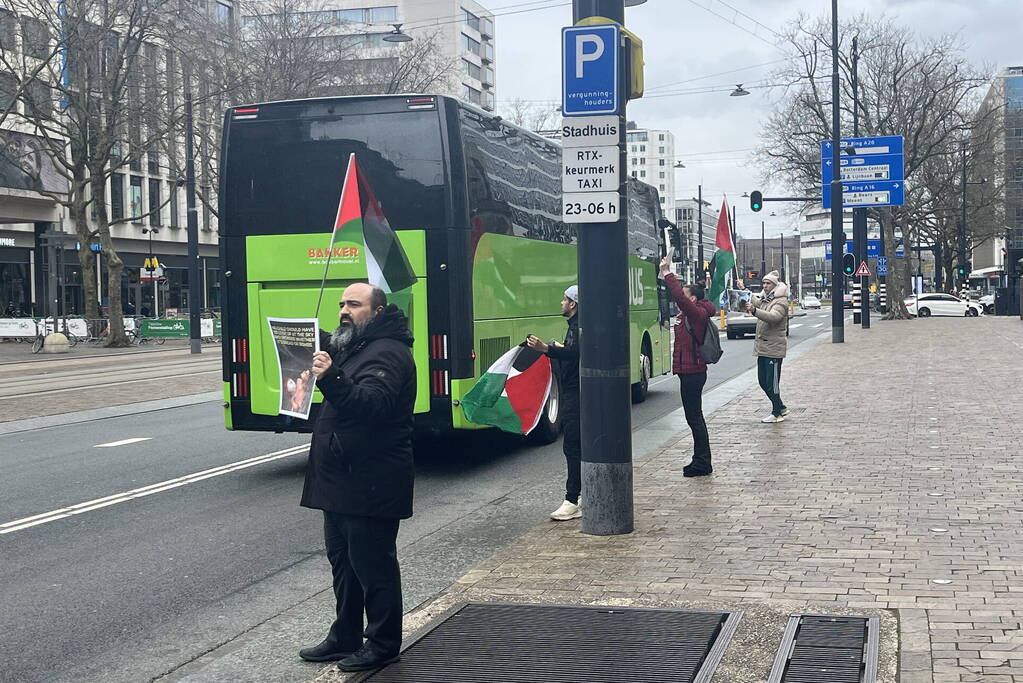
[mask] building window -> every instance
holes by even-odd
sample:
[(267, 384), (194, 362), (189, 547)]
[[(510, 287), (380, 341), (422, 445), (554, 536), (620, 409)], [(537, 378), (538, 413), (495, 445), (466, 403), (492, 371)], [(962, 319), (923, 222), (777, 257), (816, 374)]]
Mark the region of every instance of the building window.
[(488, 66), (482, 69), (482, 81), (485, 86), (493, 86), (495, 82), (495, 74), (494, 69)]
[(111, 218), (114, 220), (119, 220), (124, 218), (124, 176), (120, 173), (112, 173), (110, 182), (111, 188), (110, 194), (111, 200)]
[(646, 158), (641, 158), (640, 160), (641, 164), (646, 165), (647, 161)]
[(633, 166), (637, 166), (638, 164), (638, 159), (634, 157), (631, 159), (631, 163)]
[(398, 17), (397, 6), (385, 6), (381, 7), (368, 8), (370, 23), (385, 23), (397, 21)]
[(355, 23), (365, 23), (365, 13), (363, 9), (349, 9), (345, 10), (338, 10), (338, 19), (340, 22)]
[(494, 34), (494, 26), (493, 22), (489, 19), (485, 17), (481, 17), (479, 30), (484, 37), (492, 37)]
[(660, 154), (664, 154), (665, 152), (665, 148), (664, 146), (660, 146), (659, 148), (659, 152)]
[(178, 187), (176, 181), (173, 180), (168, 182), (169, 191), (168, 191), (170, 215), (170, 220), (169, 224), (171, 228), (176, 228), (180, 226), (179, 219), (178, 194)]
[(641, 178), (645, 178), (646, 176), (646, 172), (645, 170), (641, 170), (640, 172), (640, 176)]
[(482, 80), (482, 71), (481, 67), (468, 60), (464, 59), (462, 60), (463, 66), (463, 70), (466, 76), (476, 80)]
[(633, 170), (632, 172), (632, 176), (633, 178), (637, 178), (637, 171)]
[(129, 210), (131, 218), (139, 222), (144, 214), (142, 191), (142, 178), (137, 176), (130, 176), (129, 198), (130, 208)]
[(462, 34), (463, 42), (463, 46), (465, 50), (477, 56), (481, 56), (481, 43), (465, 34)]
[(665, 166), (666, 164), (666, 160), (662, 158), (663, 159), (659, 159), (659, 165), (661, 166)]
[[(662, 171), (660, 172), (659, 173), (659, 178), (663, 179), (666, 177), (666, 173)], [(662, 188), (663, 190), (663, 187)]]
[(150, 175), (160, 175), (160, 165), (159, 152), (150, 149), (147, 153), (147, 170)]
[(463, 98), (471, 103), (478, 105), (482, 104), (481, 97), (481, 91), (466, 85), (463, 91)]
[[(665, 203), (665, 198), (666, 197), (662, 196), (659, 199), (660, 203), (663, 204)], [(663, 186), (662, 189), (663, 191)]]
[(658, 135), (658, 140), (660, 141), (664, 141), (665, 139), (665, 135), (662, 133)]
[(488, 42), (482, 43), (482, 52), (481, 56), (483, 60), (493, 62), (495, 57), (494, 52), (494, 48), (492, 44)]
[(214, 17), (216, 21), (226, 26), (230, 26), (232, 17), (232, 8), (228, 5), (217, 1), (214, 6)]
[(0, 49), (4, 50), (13, 51), (15, 47), (16, 36), (18, 31), (17, 26), (18, 22), (15, 14), (8, 10), (0, 9)]
[(21, 17), (23, 44), (23, 51), (25, 55), (40, 59), (44, 59), (48, 58), (50, 54), (49, 39), (49, 32), (46, 24), (35, 18)]
[(645, 152), (646, 150), (646, 145), (642, 145), (642, 143), (639, 147), (639, 151), (641, 152)]
[(664, 184), (660, 184), (659, 186), (659, 190), (660, 192), (664, 192), (665, 190), (665, 186)]
[(480, 31), (480, 18), (463, 8), (462, 11), (462, 16), (464, 24), (477, 31)]
[(486, 109), (491, 111), (495, 108), (496, 102), (494, 93), (490, 92), (484, 92), (482, 95), (482, 106)]
[(52, 99), (52, 92), (50, 86), (41, 80), (33, 79), (29, 83), (23, 96), (25, 104), (25, 111), (27, 115), (42, 118), (49, 118), (53, 112)]
[(154, 226), (158, 226), (162, 225), (161, 210), (161, 193), (160, 189), (161, 181), (157, 179), (149, 179), (148, 184), (149, 223)]

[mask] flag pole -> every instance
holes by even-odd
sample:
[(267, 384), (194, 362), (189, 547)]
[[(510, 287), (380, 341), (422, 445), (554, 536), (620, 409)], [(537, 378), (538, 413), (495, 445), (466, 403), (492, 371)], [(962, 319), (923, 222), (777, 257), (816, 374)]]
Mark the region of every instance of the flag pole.
[(314, 318), (318, 319), (323, 295), (336, 236), (339, 227), (338, 222), (340, 218), (342, 206), (347, 193), (348, 182), (351, 174), (352, 167), (355, 162), (355, 152), (350, 154), (348, 166), (346, 171), (334, 225), (331, 234), (330, 246), (328, 252), (320, 287), (314, 315)]

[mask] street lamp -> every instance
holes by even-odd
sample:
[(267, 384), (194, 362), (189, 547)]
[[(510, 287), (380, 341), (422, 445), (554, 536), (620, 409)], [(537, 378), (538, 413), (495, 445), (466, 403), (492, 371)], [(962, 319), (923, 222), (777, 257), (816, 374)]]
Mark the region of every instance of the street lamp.
[(674, 168), (678, 169), (682, 169), (686, 168), (682, 161), (677, 161), (674, 167)]
[(797, 283), (796, 296), (801, 306), (802, 298), (802, 271), (801, 240), (801, 235), (798, 226), (794, 230), (794, 235), (797, 242)]
[(737, 84), (735, 89), (730, 94), (731, 97), (735, 97), (746, 96), (750, 94), (750, 92), (744, 89), (741, 84)]
[(383, 41), (397, 43), (409, 42), (413, 40), (413, 38), (401, 30), (402, 24), (391, 24), (394, 26), (394, 30), (390, 32), (383, 37)]

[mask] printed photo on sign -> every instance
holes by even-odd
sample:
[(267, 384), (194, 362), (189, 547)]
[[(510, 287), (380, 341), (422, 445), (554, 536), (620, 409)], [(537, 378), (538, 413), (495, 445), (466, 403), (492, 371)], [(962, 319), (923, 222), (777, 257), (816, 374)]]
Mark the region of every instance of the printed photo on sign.
[(267, 318), (276, 351), (279, 369), (280, 387), (278, 413), (308, 420), (315, 386), (315, 378), (312, 373), (313, 356), (319, 349), (319, 327), (317, 319), (299, 319)]

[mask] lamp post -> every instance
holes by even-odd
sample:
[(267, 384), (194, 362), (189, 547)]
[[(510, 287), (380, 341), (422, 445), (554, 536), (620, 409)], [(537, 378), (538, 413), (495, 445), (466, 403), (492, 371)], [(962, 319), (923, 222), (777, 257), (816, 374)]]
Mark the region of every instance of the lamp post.
[(761, 280), (766, 274), (766, 256), (765, 233), (765, 224), (763, 220), (761, 223), (761, 261), (760, 274)]
[(964, 140), (962, 147), (961, 196), (961, 219), (958, 240), (958, 261), (960, 266), (964, 271), (960, 288), (964, 285), (968, 285), (970, 268), (968, 264), (969, 260), (966, 255), (967, 213), (967, 185), (981, 185), (987, 182), (986, 177), (978, 181), (967, 182), (967, 148)]
[(705, 281), (704, 256), (703, 231), (702, 212), (702, 184), (698, 184), (698, 249), (697, 258), (699, 277), (695, 278), (698, 283)]
[(830, 187), (830, 199), (831, 237), (834, 255), (832, 261), (832, 343), (844, 343), (844, 313), (843, 304), (844, 274), (842, 268), (842, 259), (838, 257), (843, 251), (842, 247), (845, 243), (843, 220), (843, 188), (840, 176), (840, 146), (841, 142), (840, 125), (840, 83), (839, 60), (838, 0), (832, 0), (832, 162), (832, 166), (835, 170)]
[(780, 263), (781, 261), (780, 269), (781, 281), (785, 282), (786, 280), (785, 255), (784, 244), (784, 233), (780, 233)]
[(797, 287), (796, 292), (797, 300), (802, 301), (802, 274), (801, 235), (798, 227), (796, 227), (794, 231), (797, 244)]

